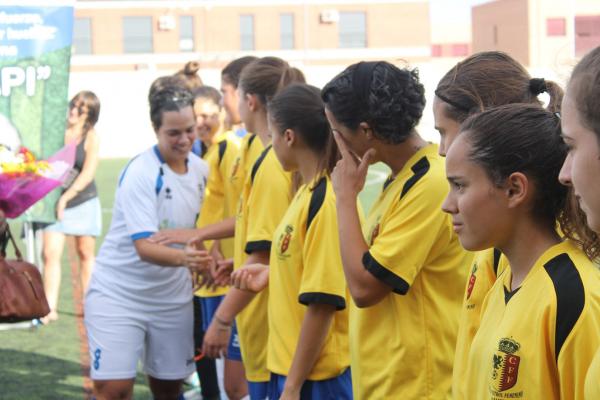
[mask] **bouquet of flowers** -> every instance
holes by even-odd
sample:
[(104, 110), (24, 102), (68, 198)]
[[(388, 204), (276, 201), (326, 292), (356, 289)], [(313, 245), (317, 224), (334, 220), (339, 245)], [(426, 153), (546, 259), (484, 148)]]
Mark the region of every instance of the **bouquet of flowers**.
[(0, 144), (0, 208), (8, 218), (16, 218), (52, 190), (63, 183), (74, 163), (75, 155), (75, 146), (71, 144), (64, 147), (47, 160), (36, 160), (32, 153), (23, 146), (15, 153)]

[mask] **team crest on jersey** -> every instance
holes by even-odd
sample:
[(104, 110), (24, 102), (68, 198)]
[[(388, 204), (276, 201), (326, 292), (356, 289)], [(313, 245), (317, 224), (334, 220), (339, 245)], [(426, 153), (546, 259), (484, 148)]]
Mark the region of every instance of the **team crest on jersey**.
[(285, 228), (284, 232), (280, 236), (279, 242), (280, 254), (282, 255), (286, 252), (289, 247), (289, 246), (291, 239), (292, 234), (294, 229), (291, 225), (287, 225)]
[(494, 390), (498, 392), (503, 392), (512, 388), (517, 383), (520, 361), (520, 357), (515, 354), (520, 348), (520, 344), (511, 338), (503, 338), (499, 341), (498, 350), (493, 356), (492, 364), (493, 368), (492, 377), (492, 385)]
[(466, 300), (467, 299), (468, 300), (469, 299), (471, 295), (477, 279), (476, 274), (478, 267), (476, 262), (475, 262), (472, 269), (468, 283)]

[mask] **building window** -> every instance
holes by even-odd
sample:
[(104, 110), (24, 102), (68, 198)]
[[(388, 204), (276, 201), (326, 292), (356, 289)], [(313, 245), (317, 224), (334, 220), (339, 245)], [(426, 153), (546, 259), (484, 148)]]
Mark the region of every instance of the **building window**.
[(194, 25), (193, 16), (179, 16), (179, 51), (194, 51)]
[(581, 57), (589, 51), (599, 46), (600, 46), (600, 15), (594, 16), (575, 16), (575, 50), (576, 56)]
[(91, 23), (91, 18), (75, 18), (73, 28), (73, 50), (74, 54), (82, 55), (87, 54), (92, 54), (92, 46)]
[(364, 12), (341, 12), (339, 15), (339, 48), (362, 48), (366, 47), (366, 16)]
[(566, 36), (566, 22), (565, 18), (548, 18), (546, 20), (547, 36)]
[(596, 16), (575, 16), (575, 35), (579, 37), (600, 37), (600, 15)]
[(153, 38), (152, 17), (142, 17), (123, 17), (123, 48), (125, 53), (149, 53), (153, 52)]
[(254, 15), (240, 15), (240, 38), (241, 50), (255, 50), (254, 37)]
[(280, 41), (281, 49), (294, 49), (294, 15), (290, 13), (280, 14)]

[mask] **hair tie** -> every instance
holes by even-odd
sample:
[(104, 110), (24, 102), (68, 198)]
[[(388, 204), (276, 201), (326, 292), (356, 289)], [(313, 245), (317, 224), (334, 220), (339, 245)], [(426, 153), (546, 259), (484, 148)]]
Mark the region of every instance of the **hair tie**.
[(544, 79), (542, 78), (534, 78), (529, 80), (529, 89), (531, 93), (537, 96), (538, 95), (542, 93), (547, 92), (547, 85)]

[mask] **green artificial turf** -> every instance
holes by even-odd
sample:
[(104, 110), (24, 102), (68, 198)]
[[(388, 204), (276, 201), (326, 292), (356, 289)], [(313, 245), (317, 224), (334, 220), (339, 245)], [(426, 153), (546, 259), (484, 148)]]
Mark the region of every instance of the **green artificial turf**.
[[(8, 330), (0, 330), (0, 399), (5, 400), (56, 399), (81, 399), (85, 397), (80, 348), (81, 342), (78, 330), (78, 317), (74, 301), (71, 268), (68, 261), (66, 248), (63, 255), (62, 281), (59, 302), (59, 320), (48, 325), (28, 329)], [(103, 211), (103, 235), (97, 242), (98, 249), (110, 224), (114, 195), (119, 173), (126, 164), (127, 160), (121, 159), (108, 159), (101, 161), (98, 168), (96, 180)], [(365, 189), (361, 195), (361, 202), (366, 212), (370, 208), (375, 197), (380, 191), (387, 169), (379, 163), (371, 168)], [(151, 397), (144, 377), (139, 373), (134, 391), (134, 399), (146, 399)], [(20, 222), (12, 222), (11, 226), (14, 233), (18, 235), (21, 229)], [(19, 245), (24, 253), (25, 248), (19, 239)]]

